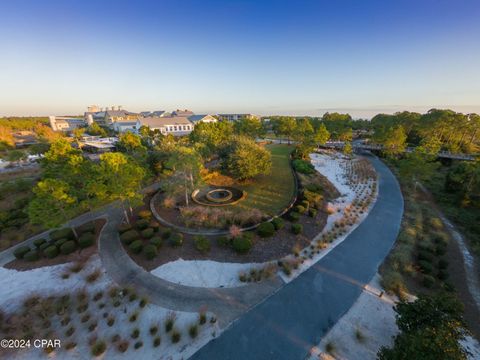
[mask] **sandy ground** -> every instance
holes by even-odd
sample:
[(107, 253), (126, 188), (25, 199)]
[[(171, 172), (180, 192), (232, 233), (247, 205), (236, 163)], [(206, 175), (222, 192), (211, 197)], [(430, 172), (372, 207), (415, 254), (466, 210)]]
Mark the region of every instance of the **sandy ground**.
[[(239, 281), (239, 272), (247, 272), (257, 265), (252, 263), (225, 263), (207, 260), (188, 260), (178, 259), (178, 260), (167, 263), (151, 271), (152, 274), (159, 277), (172, 282), (188, 286), (207, 287), (232, 287), (241, 286), (247, 284)], [(259, 268), (264, 264), (257, 264)]]
[[(379, 284), (379, 275), (377, 274), (347, 313), (340, 319), (321, 341), (319, 345), (311, 349), (309, 360), (324, 359), (361, 360), (376, 359), (376, 355), (381, 346), (393, 346), (393, 337), (399, 332), (395, 322), (395, 314), (393, 307), (397, 299), (384, 293)], [(469, 360), (480, 359), (480, 345), (475, 339), (468, 337), (462, 343), (471, 354)], [(333, 345), (333, 353), (327, 353), (326, 348), (327, 344)]]
[[(181, 333), (181, 340), (176, 344), (172, 344), (169, 334), (165, 333), (164, 326), (165, 319), (173, 312), (150, 303), (140, 311), (138, 301), (128, 302), (125, 298), (125, 305), (116, 308), (108, 304), (103, 310), (95, 309), (95, 303), (91, 302), (91, 314), (98, 322), (98, 326), (94, 333), (100, 338), (106, 341), (109, 347), (102, 357), (108, 359), (130, 359), (134, 357), (141, 359), (184, 359), (190, 356), (214, 337), (218, 336), (220, 332), (216, 323), (210, 324), (211, 314), (207, 315), (207, 323), (199, 327), (198, 337), (191, 339), (188, 333), (188, 329), (191, 324), (198, 323), (199, 313), (174, 312), (176, 319), (174, 327)], [(65, 264), (24, 271), (19, 271), (0, 268), (0, 287), (2, 291), (0, 302), (0, 308), (6, 313), (15, 312), (21, 305), (23, 299), (34, 294), (47, 296), (57, 294), (70, 293), (84, 288), (91, 294), (101, 290), (105, 292), (114, 284), (103, 269), (98, 255), (93, 255), (83, 270), (76, 274), (72, 274), (67, 280), (60, 277), (71, 264)], [(90, 348), (87, 343), (87, 338), (93, 334), (85, 331), (85, 324), (81, 324), (79, 319), (80, 315), (74, 312), (72, 316), (72, 324), (76, 325), (77, 330), (73, 336), (68, 339), (78, 343), (77, 347), (72, 350), (61, 349), (54, 354), (54, 358), (69, 359), (91, 359)], [(8, 354), (10, 359), (43, 359), (47, 358), (43, 351), (32, 348)], [(130, 340), (130, 345), (126, 353), (119, 353), (111, 343), (110, 339), (116, 334), (120, 334), (121, 338)], [(159, 324), (161, 345), (155, 349), (152, 344), (154, 338), (149, 333), (150, 326)], [(102, 269), (102, 275), (95, 283), (86, 285), (85, 277), (95, 269)], [(115, 325), (110, 328), (102, 317), (102, 312), (107, 312), (115, 317)], [(134, 328), (140, 329), (140, 337), (136, 340), (131, 339), (130, 335)], [(136, 311), (139, 311), (139, 317), (133, 324), (128, 318)], [(139, 340), (143, 341), (143, 346), (136, 351), (133, 347), (134, 343)], [(62, 338), (65, 345), (67, 339)]]

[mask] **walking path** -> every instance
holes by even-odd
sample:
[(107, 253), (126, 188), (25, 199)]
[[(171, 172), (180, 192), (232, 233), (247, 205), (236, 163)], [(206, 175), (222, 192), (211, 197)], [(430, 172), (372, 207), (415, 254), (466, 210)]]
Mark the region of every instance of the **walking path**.
[(369, 283), (393, 245), (398, 233), (403, 213), (403, 198), (397, 181), (386, 165), (376, 158), (370, 158), (379, 175), (379, 191), (376, 203), (366, 219), (341, 243), (320, 261), (259, 305), (255, 307), (230, 326), (220, 337), (210, 342), (191, 358), (196, 359), (286, 359), (290, 360), (305, 359), (312, 347), (319, 343), (321, 339), (343, 314), (347, 312), (359, 296), (365, 284)]

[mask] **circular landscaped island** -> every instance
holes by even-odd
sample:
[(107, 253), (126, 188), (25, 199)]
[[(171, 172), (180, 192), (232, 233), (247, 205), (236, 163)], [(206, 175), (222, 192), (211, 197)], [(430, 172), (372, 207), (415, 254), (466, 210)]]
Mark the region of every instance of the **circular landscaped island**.
[(197, 204), (207, 206), (221, 206), (232, 205), (237, 203), (242, 200), (247, 196), (246, 192), (237, 188), (233, 187), (225, 187), (207, 186), (200, 189), (196, 189), (192, 194), (192, 198)]

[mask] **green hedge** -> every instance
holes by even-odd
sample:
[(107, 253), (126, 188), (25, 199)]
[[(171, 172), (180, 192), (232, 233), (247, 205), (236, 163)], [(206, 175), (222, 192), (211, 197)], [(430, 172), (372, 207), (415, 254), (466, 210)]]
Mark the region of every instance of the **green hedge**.
[(95, 223), (93, 222), (89, 222), (87, 223), (86, 223), (81, 226), (82, 230), (82, 233), (87, 233), (89, 232), (94, 233), (95, 231)]
[(313, 174), (315, 171), (315, 169), (313, 165), (308, 161), (303, 160), (299, 159), (295, 159), (297, 160), (293, 160), (292, 164), (295, 170), (300, 173), (307, 174)]
[(154, 236), (149, 240), (149, 244), (154, 245), (157, 249), (161, 247), (163, 242), (162, 238), (159, 236)]
[(38, 239), (37, 239), (33, 241), (33, 245), (34, 244), (36, 248), (40, 248), (41, 246), (42, 245), (46, 243), (46, 240), (42, 238)]
[(250, 235), (244, 234), (241, 236), (237, 237), (233, 239), (232, 244), (234, 250), (239, 253), (247, 253), (252, 248), (253, 244), (253, 242)]
[(68, 241), (67, 241), (60, 246), (60, 252), (65, 255), (67, 255), (75, 251), (76, 249), (76, 244), (74, 241), (70, 240)]
[(142, 231), (141, 232), (142, 237), (147, 239), (151, 238), (154, 234), (154, 229), (150, 228), (148, 228)]
[(156, 257), (158, 253), (157, 248), (155, 245), (149, 244), (144, 247), (144, 252), (146, 259), (150, 260)]
[(138, 239), (139, 235), (136, 230), (130, 230), (120, 235), (120, 238), (122, 242), (128, 245), (129, 244), (133, 241), (137, 239)]
[(129, 249), (133, 252), (138, 254), (139, 253), (141, 252), (143, 245), (142, 241), (140, 240), (135, 240), (129, 245)]
[(21, 259), (24, 258), (25, 254), (27, 254), (31, 250), (29, 246), (21, 246), (14, 250), (14, 255), (17, 259)]
[(59, 253), (59, 251), (57, 247), (53, 245), (49, 245), (43, 252), (44, 256), (45, 256), (48, 258), (52, 258), (56, 257)]
[(274, 226), (276, 230), (279, 230), (283, 228), (285, 224), (283, 219), (282, 219), (278, 217), (276, 218), (274, 218), (271, 222)]
[(94, 244), (95, 240), (95, 236), (94, 234), (90, 232), (86, 232), (79, 237), (78, 244), (80, 248), (86, 248)]
[(316, 209), (312, 208), (310, 208), (308, 212), (310, 217), (316, 217), (316, 216), (318, 212)]
[(122, 234), (130, 230), (132, 230), (132, 226), (129, 224), (123, 224), (118, 227), (118, 230), (121, 235)]
[(257, 229), (257, 233), (260, 237), (265, 238), (273, 236), (275, 232), (275, 225), (270, 222), (265, 222), (261, 224), (260, 224)]
[(173, 233), (170, 237), (170, 244), (175, 247), (180, 246), (183, 244), (183, 234), (176, 232), (177, 233)]
[(69, 241), (68, 239), (64, 238), (57, 240), (54, 242), (54, 246), (55, 245), (60, 248), (65, 242)]
[(293, 222), (295, 222), (299, 220), (300, 218), (300, 214), (298, 212), (292, 211), (289, 214), (289, 219)]
[(61, 229), (55, 230), (50, 233), (50, 238), (53, 240), (57, 240), (65, 238), (71, 240), (75, 238), (74, 234), (71, 228), (63, 228)]
[(29, 261), (37, 261), (39, 259), (39, 255), (38, 251), (34, 250), (30, 250), (32, 251), (27, 252), (23, 257), (24, 260)]
[(292, 224), (291, 229), (294, 234), (298, 234), (302, 233), (303, 229), (303, 225), (299, 224)]
[(202, 235), (198, 235), (197, 237), (196, 235), (194, 242), (195, 242), (195, 246), (197, 250), (204, 253), (210, 251), (211, 247), (211, 244), (208, 238)]
[(303, 206), (302, 205), (298, 205), (295, 207), (295, 211), (300, 214), (304, 214), (305, 213), (307, 209)]
[(136, 228), (140, 230), (146, 229), (149, 225), (149, 221), (145, 219), (141, 219), (136, 222)]

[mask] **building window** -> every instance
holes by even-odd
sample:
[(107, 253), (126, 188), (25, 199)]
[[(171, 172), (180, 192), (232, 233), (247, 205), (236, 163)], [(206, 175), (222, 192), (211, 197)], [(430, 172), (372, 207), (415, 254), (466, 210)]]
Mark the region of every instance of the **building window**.
[(174, 131), (177, 131), (177, 126), (174, 126)]

